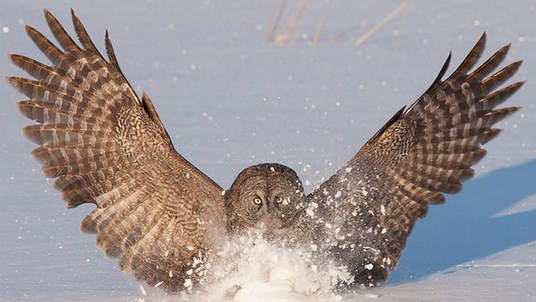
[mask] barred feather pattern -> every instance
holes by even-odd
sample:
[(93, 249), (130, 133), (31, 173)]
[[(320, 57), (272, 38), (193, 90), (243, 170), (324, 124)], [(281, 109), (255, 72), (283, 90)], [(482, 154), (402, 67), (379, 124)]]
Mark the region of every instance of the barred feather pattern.
[(42, 166), (44, 176), (55, 178), (54, 187), (61, 191), (69, 209), (84, 203), (93, 203), (97, 207), (83, 220), (81, 228), (84, 233), (96, 233), (96, 244), (109, 257), (119, 258), (120, 269), (153, 286), (159, 286), (170, 292), (192, 290), (203, 279), (207, 262), (218, 241), (224, 238), (226, 213), (220, 187), (176, 152), (148, 96), (139, 100), (119, 67), (107, 32), (105, 42), (109, 62), (99, 53), (76, 14), (72, 12), (73, 23), (80, 45), (73, 40), (54, 16), (45, 9), (45, 18), (60, 48), (32, 27), (26, 26), (27, 34), (53, 64), (47, 65), (22, 55), (9, 55), (10, 60), (34, 78), (6, 77), (7, 81), (28, 98), (16, 104), (23, 115), (38, 123), (24, 128), (23, 133), (31, 141), (40, 146), (31, 153)]
[[(486, 33), (479, 40), (459, 67), (447, 79), (441, 80), (450, 62), (450, 54), (437, 78), (428, 90), (408, 109), (403, 108), (376, 133), (350, 161), (316, 190), (308, 196), (308, 202), (318, 205), (315, 234), (322, 230), (324, 236), (317, 239), (320, 244), (344, 264), (348, 264), (356, 283), (373, 286), (387, 279), (390, 271), (395, 268), (415, 222), (426, 215), (429, 204), (441, 204), (446, 200), (442, 193), (455, 194), (463, 188), (461, 183), (475, 175), (472, 167), (487, 154), (482, 145), (499, 135), (500, 129), (493, 128), (494, 124), (517, 111), (518, 107), (495, 108), (519, 90), (524, 82), (517, 82), (500, 89), (496, 89), (508, 80), (519, 68), (521, 61), (513, 62), (497, 72), (492, 73), (505, 59), (510, 45), (501, 48), (479, 67), (470, 72), (482, 55), (486, 41)], [(328, 222), (329, 228), (323, 227)]]

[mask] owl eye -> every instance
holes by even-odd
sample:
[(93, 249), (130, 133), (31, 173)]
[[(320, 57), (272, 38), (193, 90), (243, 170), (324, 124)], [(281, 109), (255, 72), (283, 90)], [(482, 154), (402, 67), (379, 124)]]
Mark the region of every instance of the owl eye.
[(262, 204), (262, 200), (258, 197), (255, 197), (253, 201), (255, 205), (260, 205)]
[(279, 196), (280, 197), (277, 197), (275, 201), (277, 204), (281, 204), (283, 201), (283, 197)]

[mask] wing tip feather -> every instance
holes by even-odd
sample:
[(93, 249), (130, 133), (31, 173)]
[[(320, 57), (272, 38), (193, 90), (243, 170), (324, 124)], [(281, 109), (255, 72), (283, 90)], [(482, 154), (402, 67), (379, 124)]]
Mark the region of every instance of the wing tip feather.
[(5, 82), (6, 82), (14, 88), (18, 90), (19, 90), (19, 82), (21, 78), (22, 77), (12, 76), (4, 76), (4, 78)]
[(475, 165), (486, 156), (487, 152), (485, 149), (480, 149), (475, 151), (474, 151), (471, 158), (470, 157), (469, 166), (470, 167)]
[(444, 204), (446, 200), (446, 199), (443, 194), (442, 194), (438, 192), (434, 192), (437, 193), (430, 197), (430, 198), (428, 201), (429, 204), (436, 205)]
[(23, 100), (15, 102), (15, 105), (20, 114), (31, 120), (36, 121), (36, 120), (32, 111), (33, 105), (29, 103), (32, 101), (28, 100)]
[(463, 187), (464, 186), (460, 183), (462, 182), (455, 182), (457, 183), (450, 184), (448, 189), (444, 191), (446, 192), (444, 193), (451, 194), (457, 194), (461, 192)]
[(44, 9), (43, 7), (43, 13), (44, 15), (46, 20), (48, 21), (50, 19), (55, 19), (54, 15), (45, 7)]
[(475, 172), (474, 169), (469, 168), (462, 171), (459, 178), (460, 182), (464, 182), (467, 181), (475, 176)]
[(26, 139), (30, 141), (35, 144), (42, 145), (43, 143), (44, 142), (40, 132), (41, 128), (41, 125), (35, 124), (31, 125), (28, 125), (22, 128), (22, 133)]
[(66, 200), (66, 205), (67, 209), (73, 209), (85, 203), (90, 203), (92, 202), (85, 200), (87, 199), (80, 198), (77, 194), (75, 197), (71, 198), (65, 197), (63, 193), (65, 192), (62, 192), (62, 198), (65, 202)]
[(522, 107), (518, 106), (513, 106), (509, 107), (492, 110), (485, 115), (492, 116), (492, 120), (491, 125), (493, 125), (507, 117), (512, 115), (516, 112), (520, 110)]
[(508, 70), (510, 73), (512, 75), (516, 73), (518, 73), (517, 72), (524, 61), (521, 59), (519, 60), (517, 60), (511, 63), (502, 70)]
[(82, 221), (80, 225), (80, 232), (84, 234), (96, 234), (98, 233), (96, 224), (94, 220), (93, 213), (92, 211), (92, 213), (87, 215)]
[[(10, 62), (16, 66), (21, 69), (26, 70), (26, 69), (23, 64), (23, 61), (28, 59), (28, 58), (22, 55), (18, 54), (6, 54), (6, 56)], [(6, 78), (5, 76), (4, 78)]]
[(38, 31), (37, 30), (28, 24), (26, 24), (25, 23), (24, 28), (27, 33), (28, 34), (29, 34), (34, 31)]

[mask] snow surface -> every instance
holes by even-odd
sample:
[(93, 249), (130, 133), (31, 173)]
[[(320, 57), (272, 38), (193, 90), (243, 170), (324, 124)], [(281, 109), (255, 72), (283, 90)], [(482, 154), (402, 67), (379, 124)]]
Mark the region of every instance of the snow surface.
[[(445, 205), (432, 207), (426, 219), (417, 223), (397, 270), (393, 272), (389, 282), (378, 288), (343, 294), (335, 293), (318, 298), (306, 296), (307, 279), (315, 277), (282, 251), (252, 251), (251, 264), (238, 272), (246, 287), (234, 297), (240, 301), (462, 301), (536, 301), (536, 110), (533, 85), (536, 67), (536, 1), (410, 1), (407, 9), (358, 47), (348, 42), (360, 36), (362, 26), (368, 29), (400, 5), (400, 1), (311, 1), (296, 29), (296, 44), (280, 47), (262, 44), (273, 2), (240, 0), (228, 1), (201, 0), (178, 1), (50, 1), (0, 1), (0, 53), (20, 53), (46, 61), (26, 36), (22, 24), (28, 23), (48, 34), (41, 10), (47, 6), (72, 33), (68, 8), (74, 7), (97, 44), (102, 50), (104, 30), (109, 29), (122, 68), (139, 93), (144, 89), (151, 97), (178, 150), (187, 158), (224, 187), (229, 187), (236, 174), (248, 165), (263, 162), (279, 162), (295, 169), (310, 191), (349, 159), (372, 134), (401, 106), (412, 103), (434, 79), (449, 51), (453, 51), (453, 66), (458, 65), (484, 30), (488, 33), (487, 56), (506, 43), (514, 43), (507, 61), (526, 60), (514, 80), (529, 79), (527, 84), (507, 104), (524, 106), (523, 110), (499, 125), (506, 130), (500, 137), (487, 145), (488, 156), (476, 166), (477, 177), (466, 184), (462, 194), (448, 197)], [(104, 259), (103, 253), (94, 247), (94, 237), (80, 234), (77, 226), (91, 206), (68, 211), (29, 154), (34, 146), (22, 138), (20, 128), (30, 122), (17, 113), (13, 104), (21, 95), (2, 82), (0, 90), (4, 107), (0, 114), (0, 301), (177, 301), (183, 298), (170, 296), (135, 282), (132, 277), (118, 273), (116, 261)], [(350, 33), (334, 44), (308, 45), (301, 34), (312, 35), (319, 21), (325, 21), (323, 41), (347, 29)], [(3, 57), (0, 67), (2, 75), (22, 75)], [(220, 300), (216, 289), (211, 295), (194, 298), (203, 301)], [(299, 3), (289, 0), (289, 13)], [(258, 270), (271, 272), (268, 278)], [(267, 259), (284, 259), (272, 263)]]

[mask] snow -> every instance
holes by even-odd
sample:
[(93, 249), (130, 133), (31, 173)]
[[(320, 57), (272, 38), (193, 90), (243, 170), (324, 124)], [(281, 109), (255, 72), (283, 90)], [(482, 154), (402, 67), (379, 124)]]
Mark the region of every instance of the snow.
[[(358, 290), (354, 293), (328, 293), (321, 298), (306, 295), (319, 275), (304, 269), (298, 258), (283, 251), (253, 251), (249, 260), (257, 258), (258, 265), (245, 266), (232, 281), (251, 280), (234, 295), (236, 301), (368, 301), (536, 301), (536, 135), (536, 114), (531, 71), (536, 70), (536, 18), (536, 1), (411, 1), (406, 9), (359, 46), (349, 43), (398, 7), (402, 1), (376, 1), (330, 0), (310, 2), (298, 24), (295, 44), (278, 47), (262, 44), (273, 3), (269, 0), (201, 1), (195, 0), (179, 1), (53, 1), (0, 1), (0, 53), (19, 53), (46, 61), (24, 32), (23, 24), (28, 23), (50, 36), (41, 10), (46, 6), (73, 33), (69, 20), (69, 6), (75, 9), (99, 48), (103, 49), (104, 29), (109, 29), (119, 62), (137, 93), (148, 91), (179, 152), (226, 189), (243, 168), (260, 162), (281, 162), (297, 171), (309, 192), (350, 159), (366, 140), (399, 108), (412, 103), (434, 79), (449, 51), (454, 51), (450, 70), (460, 62), (484, 30), (488, 35), (487, 56), (507, 43), (513, 42), (507, 61), (525, 60), (514, 80), (528, 79), (528, 83), (507, 104), (524, 107), (522, 111), (498, 124), (506, 130), (495, 140), (486, 145), (489, 155), (475, 167), (477, 177), (465, 184), (462, 194), (447, 197), (447, 204), (431, 207), (427, 218), (417, 223), (399, 264), (386, 285), (369, 290)], [(22, 137), (20, 129), (30, 122), (16, 112), (13, 102), (23, 97), (3, 82), (0, 87), (4, 109), (0, 113), (0, 201), (0, 301), (178, 301), (185, 297), (166, 296), (159, 289), (145, 288), (117, 270), (117, 261), (106, 259), (94, 245), (94, 236), (79, 234), (79, 223), (92, 206), (86, 205), (69, 211), (29, 154), (34, 147)], [(347, 30), (348, 34), (334, 44), (322, 43), (311, 45), (301, 37), (313, 35), (319, 21), (324, 21), (323, 40)], [(23, 75), (6, 59), (0, 59), (2, 75)], [(217, 292), (233, 288), (229, 282), (216, 289), (206, 300), (218, 300)], [(283, 23), (284, 27), (298, 2), (290, 1)], [(253, 276), (262, 270), (271, 272), (272, 279)], [(288, 265), (273, 262), (274, 256)], [(326, 267), (318, 266), (317, 272), (325, 272)]]
[[(304, 251), (299, 249), (290, 249), (269, 244), (261, 238), (245, 236), (234, 241), (221, 252), (222, 258), (229, 260), (216, 264), (212, 271), (212, 277), (206, 287), (207, 292), (191, 299), (195, 301), (212, 301), (227, 297), (235, 301), (250, 301), (254, 299), (258, 301), (297, 301), (313, 299), (320, 299), (332, 301), (339, 300), (341, 295), (331, 290), (332, 286), (339, 280), (348, 280), (350, 277), (344, 268), (338, 267), (330, 260), (315, 263), (323, 266), (320, 268), (311, 262), (311, 252)], [(230, 291), (235, 294), (230, 296)]]

